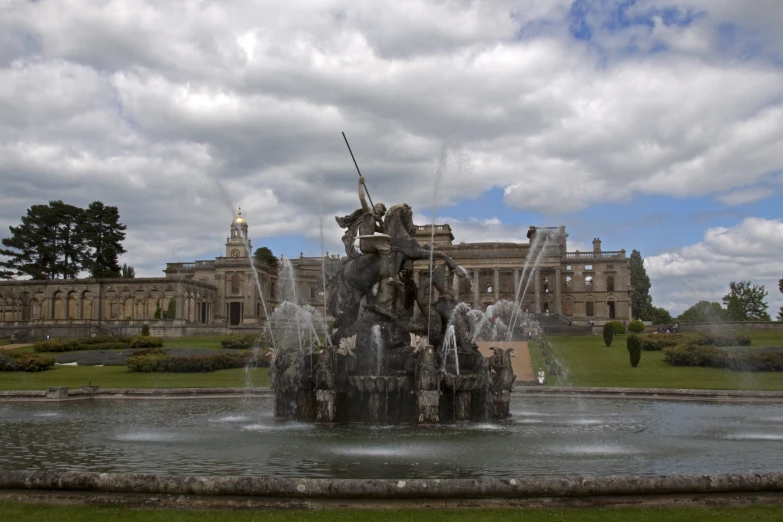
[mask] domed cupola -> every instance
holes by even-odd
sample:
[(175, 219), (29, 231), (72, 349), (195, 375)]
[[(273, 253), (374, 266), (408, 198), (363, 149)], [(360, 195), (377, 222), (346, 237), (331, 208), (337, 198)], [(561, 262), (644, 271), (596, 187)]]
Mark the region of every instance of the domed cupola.
[(248, 238), (248, 223), (242, 215), (241, 207), (239, 207), (237, 214), (231, 224), (230, 235), (226, 244), (226, 257), (249, 257), (248, 252), (251, 248), (249, 239), (245, 240)]

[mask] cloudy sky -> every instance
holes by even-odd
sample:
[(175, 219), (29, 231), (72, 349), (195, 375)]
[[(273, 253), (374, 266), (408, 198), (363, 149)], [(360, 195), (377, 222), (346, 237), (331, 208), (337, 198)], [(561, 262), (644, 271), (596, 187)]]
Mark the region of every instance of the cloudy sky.
[(748, 279), (767, 286), (772, 317), (783, 303), (776, 281), (783, 276), (783, 30), (783, 2), (776, 0), (543, 0), (355, 2), (323, 0), (268, 2), (247, 0), (149, 1), (0, 0), (0, 238), (32, 205), (58, 199), (81, 206), (95, 200), (118, 206), (129, 231), (123, 261), (135, 266), (138, 275), (159, 276), (167, 261), (207, 260), (221, 254), (235, 205), (243, 207), (254, 243), (291, 256), (320, 254), (322, 220), (325, 250), (338, 251), (340, 231), (331, 217), (356, 208), (356, 174), (339, 132), (346, 131), (375, 201), (410, 203), (421, 221), (451, 222), (458, 241), (523, 240), (528, 225), (567, 225), (570, 250), (586, 248), (594, 236), (602, 238), (604, 249), (638, 249), (646, 259), (655, 304), (677, 313), (701, 299), (720, 300), (731, 280)]

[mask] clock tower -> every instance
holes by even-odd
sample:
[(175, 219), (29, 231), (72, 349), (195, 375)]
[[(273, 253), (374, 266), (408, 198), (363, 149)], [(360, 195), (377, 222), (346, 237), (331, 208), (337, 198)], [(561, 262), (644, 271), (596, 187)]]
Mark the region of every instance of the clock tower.
[(231, 224), (230, 233), (226, 243), (226, 257), (240, 258), (249, 257), (252, 253), (252, 246), (248, 236), (248, 225), (242, 214), (240, 207), (236, 216)]

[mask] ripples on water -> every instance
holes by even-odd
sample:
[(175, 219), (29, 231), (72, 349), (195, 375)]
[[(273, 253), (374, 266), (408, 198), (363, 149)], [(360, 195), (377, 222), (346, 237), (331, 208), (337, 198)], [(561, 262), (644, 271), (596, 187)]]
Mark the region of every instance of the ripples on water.
[(126, 472), (307, 477), (410, 478), (562, 476), (571, 475), (596, 476), (642, 474), (778, 471), (783, 465), (779, 444), (783, 439), (777, 425), (783, 422), (783, 406), (769, 405), (690, 403), (600, 399), (572, 401), (566, 398), (554, 399), (525, 397), (515, 401), (509, 421), (422, 428), (411, 426), (324, 426), (273, 419), (269, 399), (240, 400), (106, 401), (47, 403), (8, 403), (0, 406), (0, 468), (22, 470), (42, 469)]

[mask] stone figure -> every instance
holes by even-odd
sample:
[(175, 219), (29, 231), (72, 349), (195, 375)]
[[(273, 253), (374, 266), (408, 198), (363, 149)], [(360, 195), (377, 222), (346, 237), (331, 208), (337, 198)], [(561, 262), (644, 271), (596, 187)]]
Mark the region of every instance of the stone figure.
[[(386, 206), (382, 203), (377, 203), (371, 208), (366, 201), (364, 183), (364, 178), (360, 176), (358, 186), (361, 207), (349, 215), (335, 218), (340, 227), (347, 229), (342, 238), (346, 251), (347, 256), (352, 259), (360, 257), (360, 253), (356, 251), (355, 243), (356, 237), (373, 235), (377, 232), (381, 234), (385, 233), (383, 218), (386, 213)], [(362, 254), (368, 254), (377, 253), (376, 246), (370, 241), (360, 239), (360, 248)]]
[(489, 365), (492, 375), (492, 386), (493, 392), (511, 391), (516, 377), (513, 372), (511, 360), (513, 356), (513, 348), (506, 349), (491, 347), (494, 355), (490, 358)]

